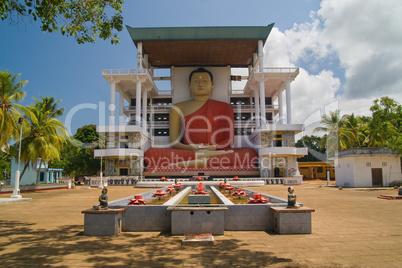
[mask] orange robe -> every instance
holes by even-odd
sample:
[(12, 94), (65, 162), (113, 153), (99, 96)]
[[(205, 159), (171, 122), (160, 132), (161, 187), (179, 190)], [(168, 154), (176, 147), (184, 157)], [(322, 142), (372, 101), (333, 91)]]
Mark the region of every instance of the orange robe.
[[(182, 124), (184, 128), (182, 140), (182, 144), (192, 144), (215, 145), (217, 150), (232, 150), (233, 152), (222, 155), (207, 158), (207, 167), (217, 169), (223, 167), (244, 168), (258, 170), (254, 165), (258, 160), (258, 155), (256, 151), (250, 148), (231, 148), (234, 140), (234, 117), (232, 107), (227, 103), (222, 102), (210, 99), (199, 109), (193, 113), (184, 117)], [(155, 167), (161, 168), (168, 167), (173, 163), (194, 160), (196, 159), (196, 151), (166, 148), (150, 148), (145, 153), (144, 159), (147, 166), (147, 171), (151, 171)], [(187, 167), (176, 167), (176, 169), (184, 169)]]

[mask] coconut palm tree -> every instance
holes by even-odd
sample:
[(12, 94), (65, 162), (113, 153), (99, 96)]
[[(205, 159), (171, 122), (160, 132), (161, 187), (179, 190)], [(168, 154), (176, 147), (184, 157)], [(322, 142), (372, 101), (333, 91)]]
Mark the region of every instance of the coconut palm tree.
[(360, 117), (358, 116), (356, 117), (353, 112), (351, 115), (344, 115), (344, 120), (343, 125), (347, 130), (351, 132), (351, 136), (350, 134), (351, 139), (347, 141), (347, 146), (348, 148), (357, 147), (362, 147), (366, 137), (363, 131), (365, 129), (362, 121)]
[(323, 131), (327, 133), (322, 138), (322, 142), (321, 146), (327, 146), (327, 156), (334, 156), (336, 151), (340, 149), (344, 149), (348, 148), (347, 145), (353, 139), (353, 135), (351, 131), (344, 127), (345, 117), (340, 117), (340, 113), (339, 109), (334, 111), (330, 111), (329, 115), (325, 114), (323, 115), (320, 123), (324, 125), (323, 127), (319, 127), (315, 128), (313, 132)]
[(25, 160), (26, 164), (21, 177), (29, 164), (35, 165), (40, 158), (37, 179), (37, 183), (39, 183), (40, 168), (43, 162), (46, 162), (60, 158), (60, 151), (68, 136), (66, 128), (62, 122), (55, 117), (62, 115), (64, 111), (64, 108), (59, 109), (58, 105), (60, 101), (55, 102), (53, 97), (41, 97), (41, 101), (35, 98), (36, 103), (28, 107), (32, 114), (29, 120), (30, 122), (30, 128), (22, 142), (22, 146), (21, 159)]
[(8, 147), (8, 141), (13, 138), (15, 138), (19, 135), (17, 122), (19, 117), (21, 117), (21, 112), (26, 112), (26, 108), (16, 103), (23, 100), (25, 93), (22, 89), (24, 85), (29, 81), (26, 80), (18, 81), (19, 74), (14, 76), (8, 72), (4, 72), (0, 71), (0, 148)]

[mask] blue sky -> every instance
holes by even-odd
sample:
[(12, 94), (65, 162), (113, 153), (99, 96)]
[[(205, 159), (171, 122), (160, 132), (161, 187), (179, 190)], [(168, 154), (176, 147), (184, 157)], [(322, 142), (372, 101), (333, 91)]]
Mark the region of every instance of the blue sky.
[[(399, 1), (327, 0), (192, 0), (161, 0), (131, 1), (127, 0), (123, 7), (124, 24), (133, 27), (218, 26), (257, 26), (275, 23), (275, 27), (272, 32), (265, 47), (266, 66), (279, 67), (301, 67), (300, 75), (292, 85), (293, 118), (299, 123), (310, 124), (318, 110), (323, 113), (329, 107), (338, 107), (345, 113), (366, 114), (373, 99), (386, 95), (393, 97), (401, 103), (402, 97), (398, 89), (402, 82), (402, 78), (391, 76), (402, 69), (402, 63), (396, 59), (401, 46), (399, 15), (402, 7)], [(136, 49), (126, 29), (119, 33), (120, 45), (111, 45), (109, 41), (98, 40), (95, 44), (78, 45), (72, 37), (63, 37), (60, 32), (50, 33), (41, 32), (37, 23), (27, 20), (22, 24), (13, 27), (6, 21), (0, 21), (0, 69), (9, 71), (15, 74), (21, 73), (21, 78), (29, 81), (25, 88), (27, 95), (22, 104), (29, 104), (33, 102), (32, 97), (53, 96), (57, 99), (62, 99), (61, 105), (67, 109), (62, 121), (80, 107), (98, 107), (102, 103), (109, 104), (110, 86), (103, 78), (101, 74), (102, 69), (115, 69), (136, 68)], [(99, 109), (86, 108), (74, 113), (70, 127), (72, 133), (85, 124), (99, 124)], [(384, 23), (380, 28), (382, 22), (396, 27), (384, 29)], [(371, 72), (362, 72), (364, 68)], [(388, 66), (390, 61), (393, 67)]]

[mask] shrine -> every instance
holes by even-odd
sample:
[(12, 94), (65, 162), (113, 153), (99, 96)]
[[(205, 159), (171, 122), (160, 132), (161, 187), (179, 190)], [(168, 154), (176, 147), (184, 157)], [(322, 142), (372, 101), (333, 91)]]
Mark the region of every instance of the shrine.
[(297, 158), (307, 154), (307, 148), (295, 148), (295, 135), (303, 130), (303, 125), (292, 123), (291, 90), (291, 82), (296, 79), (300, 69), (293, 67), (269, 67), (264, 64), (264, 46), (268, 46), (267, 40), (273, 25), (264, 26), (242, 27), (225, 27), (127, 28), (137, 50), (137, 69), (103, 69), (102, 74), (110, 86), (109, 125), (97, 127), (97, 131), (107, 137), (107, 145), (105, 149), (95, 150), (95, 157), (106, 159), (105, 175), (109, 177), (116, 176), (137, 176), (144, 178), (207, 176), (211, 178), (231, 176), (248, 177), (261, 177), (294, 178), (297, 183), (301, 177), (298, 171)]

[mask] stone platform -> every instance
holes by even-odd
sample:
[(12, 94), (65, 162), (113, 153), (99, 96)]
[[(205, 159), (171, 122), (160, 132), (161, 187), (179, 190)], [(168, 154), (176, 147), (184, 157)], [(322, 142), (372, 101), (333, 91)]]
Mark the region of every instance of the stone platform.
[(209, 204), (211, 203), (211, 199), (210, 195), (206, 194), (199, 194), (201, 195), (194, 194), (190, 194), (188, 197), (188, 204)]
[(206, 207), (192, 207), (172, 206), (167, 208), (168, 211), (171, 211), (171, 234), (174, 235), (195, 234), (199, 234), (210, 233), (214, 235), (224, 235), (224, 218), (225, 220), (224, 212), (229, 208), (219, 206), (213, 207), (210, 206)]
[(185, 234), (182, 240), (182, 245), (214, 245), (214, 237), (211, 235), (213, 234)]
[(381, 195), (377, 197), (381, 199), (394, 200), (402, 200), (402, 195)]
[(271, 210), (274, 211), (274, 228), (277, 233), (282, 234), (311, 234), (312, 232), (311, 213), (316, 211), (315, 210), (307, 207), (294, 208), (280, 207), (271, 207)]
[(88, 209), (81, 212), (83, 214), (85, 214), (84, 221), (84, 235), (95, 236), (108, 236), (115, 235), (121, 232), (122, 220), (122, 213), (126, 210), (123, 208), (121, 209), (110, 209), (104, 210)]

